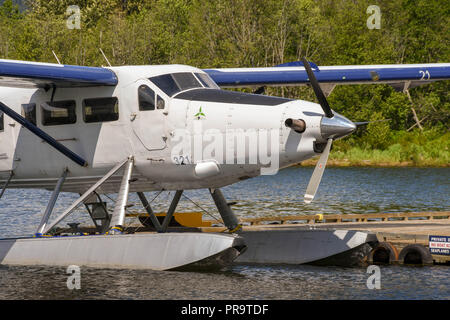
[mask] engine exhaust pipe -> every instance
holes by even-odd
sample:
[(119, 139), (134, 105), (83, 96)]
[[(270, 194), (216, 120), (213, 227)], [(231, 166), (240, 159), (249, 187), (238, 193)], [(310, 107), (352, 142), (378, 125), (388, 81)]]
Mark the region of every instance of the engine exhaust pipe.
[(285, 120), (285, 125), (298, 133), (303, 133), (306, 129), (306, 124), (304, 120), (300, 119), (295, 119), (289, 118)]

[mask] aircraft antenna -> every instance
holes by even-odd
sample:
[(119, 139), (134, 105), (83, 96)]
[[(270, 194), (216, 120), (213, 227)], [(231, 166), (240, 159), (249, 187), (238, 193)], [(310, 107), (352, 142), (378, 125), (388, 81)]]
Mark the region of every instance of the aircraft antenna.
[(101, 48), (99, 48), (99, 49), (103, 56), (106, 61), (111, 68), (112, 66), (107, 58), (105, 54)]
[(52, 52), (54, 56), (58, 63), (59, 64), (61, 65), (61, 63), (56, 54), (52, 49)]

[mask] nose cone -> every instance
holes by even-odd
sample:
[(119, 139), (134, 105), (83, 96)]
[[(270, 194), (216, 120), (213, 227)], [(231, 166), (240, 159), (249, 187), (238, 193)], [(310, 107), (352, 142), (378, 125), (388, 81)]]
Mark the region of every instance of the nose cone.
[(321, 134), (324, 139), (330, 139), (328, 138), (337, 139), (341, 138), (350, 134), (356, 130), (356, 125), (351, 121), (343, 116), (338, 114), (339, 113), (334, 113), (334, 116), (332, 118), (322, 117), (320, 128), (321, 128)]

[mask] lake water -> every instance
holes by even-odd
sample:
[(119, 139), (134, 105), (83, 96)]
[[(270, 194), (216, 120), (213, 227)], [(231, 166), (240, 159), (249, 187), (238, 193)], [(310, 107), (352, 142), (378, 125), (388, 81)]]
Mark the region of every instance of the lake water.
[[(289, 266), (235, 265), (226, 271), (214, 273), (99, 269), (81, 267), (81, 290), (68, 290), (66, 269), (61, 267), (40, 267), (0, 266), (0, 299), (450, 299), (450, 266), (415, 267), (397, 266), (381, 266), (381, 290), (369, 290), (365, 284), (369, 275), (366, 268), (349, 268), (304, 266)], [(327, 168), (315, 200), (309, 205), (304, 204), (303, 196), (313, 168), (296, 168), (284, 169), (274, 176), (262, 176), (221, 189), (228, 200), (238, 202), (233, 207), (236, 214), (242, 217), (276, 216), (274, 215), (400, 212), (431, 211), (450, 211), (450, 168)], [(50, 194), (47, 190), (8, 190), (0, 203), (0, 237), (31, 235), (36, 231)], [(179, 210), (198, 211), (200, 207), (207, 212), (205, 219), (219, 216), (206, 189), (186, 192), (179, 205)], [(163, 193), (151, 203), (155, 211), (163, 211), (168, 207), (169, 193)], [(76, 199), (75, 195), (61, 194), (54, 212), (54, 216)], [(76, 222), (89, 223), (84, 211), (80, 210), (62, 223)], [(132, 195), (129, 202), (137, 204), (133, 209), (138, 209), (138, 198)], [(148, 197), (151, 201), (158, 193), (148, 193)], [(135, 222), (129, 218), (128, 223)]]

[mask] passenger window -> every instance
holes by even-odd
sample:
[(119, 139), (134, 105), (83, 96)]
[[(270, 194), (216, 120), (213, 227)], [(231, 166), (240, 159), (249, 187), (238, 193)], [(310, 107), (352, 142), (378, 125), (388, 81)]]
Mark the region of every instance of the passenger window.
[(76, 123), (77, 118), (76, 115), (76, 102), (72, 100), (65, 101), (56, 101), (48, 102), (41, 104), (42, 114), (42, 124), (45, 126), (57, 125), (72, 124)]
[(0, 111), (0, 132), (4, 131), (4, 115), (2, 111)]
[(35, 125), (37, 124), (36, 117), (36, 105), (35, 103), (32, 103), (28, 104), (22, 104), (22, 116), (27, 120), (33, 124)]
[(158, 94), (157, 99), (157, 109), (164, 109), (165, 105), (165, 102)]
[(87, 99), (83, 100), (83, 118), (86, 123), (105, 122), (111, 121), (115, 121), (119, 119), (119, 105), (117, 97), (108, 97), (106, 98), (99, 98)]
[(139, 110), (142, 111), (155, 110), (155, 92), (147, 86), (145, 85), (141, 85), (138, 90), (139, 102)]

